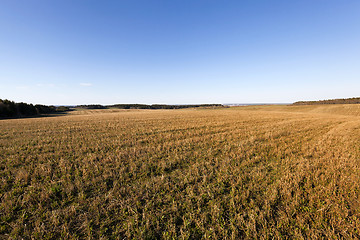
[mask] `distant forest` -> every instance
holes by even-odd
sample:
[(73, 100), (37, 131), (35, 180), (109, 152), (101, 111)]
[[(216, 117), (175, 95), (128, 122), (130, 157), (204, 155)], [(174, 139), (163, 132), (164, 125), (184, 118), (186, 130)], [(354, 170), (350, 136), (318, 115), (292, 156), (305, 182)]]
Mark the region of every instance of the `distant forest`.
[(78, 108), (93, 109), (108, 109), (112, 108), (121, 109), (180, 109), (189, 108), (206, 107), (210, 108), (217, 107), (225, 107), (221, 104), (210, 104), (190, 105), (175, 105), (155, 104), (151, 105), (143, 104), (117, 104), (113, 105), (109, 105), (105, 106), (101, 105), (81, 105), (77, 106)]
[(292, 104), (294, 105), (310, 105), (327, 104), (360, 104), (360, 97), (358, 97), (356, 98), (338, 99), (323, 100), (315, 101), (299, 101)]
[(16, 103), (13, 101), (0, 99), (0, 119), (3, 118), (15, 118), (28, 117), (35, 116), (43, 114), (48, 114), (62, 112), (67, 111), (70, 109), (67, 107), (62, 107), (64, 106), (59, 107), (42, 105), (36, 104), (38, 105), (29, 104), (21, 102), (20, 103)]
[(16, 118), (36, 116), (46, 114), (50, 114), (69, 111), (73, 108), (94, 109), (131, 109), (177, 109), (190, 108), (203, 107), (208, 108), (221, 107), (225, 107), (220, 104), (211, 104), (189, 105), (169, 105), (155, 104), (151, 105), (141, 104), (121, 104), (109, 105), (105, 106), (97, 104), (91, 105), (80, 105), (69, 108), (70, 107), (61, 106), (57, 107), (53, 106), (39, 105), (40, 104), (35, 105), (21, 102), (17, 103), (13, 101), (0, 99), (0, 119), (9, 118)]

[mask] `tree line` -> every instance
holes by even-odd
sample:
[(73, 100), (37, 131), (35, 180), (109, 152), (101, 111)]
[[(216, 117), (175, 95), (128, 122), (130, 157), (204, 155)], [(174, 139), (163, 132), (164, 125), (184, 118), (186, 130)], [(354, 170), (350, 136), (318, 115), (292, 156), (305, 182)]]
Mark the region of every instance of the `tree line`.
[(209, 107), (207, 108), (214, 107), (223, 107), (223, 105), (221, 104), (208, 104), (188, 105), (176, 105), (156, 104), (149, 105), (145, 104), (121, 104), (109, 105), (105, 106), (96, 104), (94, 105), (80, 105), (76, 106), (79, 108), (92, 109), (107, 109), (111, 108), (122, 109), (181, 109), (186, 108)]
[(0, 99), (0, 118), (17, 118), (24, 117), (35, 116), (43, 114), (48, 114), (67, 111), (69, 110), (69, 108), (61, 106), (62, 107), (49, 106), (37, 104), (36, 105), (24, 103), (23, 102), (17, 103), (16, 102), (5, 99), (5, 100)]
[(156, 104), (148, 105), (146, 104), (117, 104), (109, 106), (110, 108), (127, 109), (181, 109), (188, 108), (207, 107), (222, 107), (222, 105), (220, 104), (208, 104), (188, 105), (176, 105)]
[(294, 105), (309, 105), (326, 104), (360, 104), (360, 98), (358, 97), (354, 97), (356, 98), (337, 99), (322, 100), (316, 101), (299, 101), (292, 104)]
[[(71, 108), (62, 106), (59, 107), (42, 105), (38, 104), (35, 105), (21, 102), (19, 103), (5, 99), (5, 100), (0, 99), (0, 119), (7, 118), (17, 118), (35, 116), (43, 114), (49, 114), (68, 111)], [(175, 109), (194, 108), (201, 107), (208, 108), (221, 107), (225, 107), (221, 104), (217, 104), (179, 105), (154, 104), (150, 105), (144, 104), (123, 104), (107, 105), (94, 104), (90, 105), (78, 105), (74, 108), (93, 109), (108, 109), (112, 108), (121, 109)]]

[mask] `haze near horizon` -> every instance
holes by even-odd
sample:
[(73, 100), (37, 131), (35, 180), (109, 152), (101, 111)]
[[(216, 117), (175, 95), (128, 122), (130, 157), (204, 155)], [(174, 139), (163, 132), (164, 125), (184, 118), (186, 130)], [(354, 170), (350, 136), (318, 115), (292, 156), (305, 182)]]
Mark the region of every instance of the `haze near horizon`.
[(360, 1), (344, 1), (204, 1), (49, 1), (37, 0), (27, 1), (7, 0), (1, 2), (0, 15), (0, 98), (39, 104), (59, 105), (134, 103), (152, 104), (156, 103), (173, 104), (208, 103), (288, 103), (298, 101), (357, 97), (360, 86), (359, 78), (360, 32), (358, 25), (360, 18)]

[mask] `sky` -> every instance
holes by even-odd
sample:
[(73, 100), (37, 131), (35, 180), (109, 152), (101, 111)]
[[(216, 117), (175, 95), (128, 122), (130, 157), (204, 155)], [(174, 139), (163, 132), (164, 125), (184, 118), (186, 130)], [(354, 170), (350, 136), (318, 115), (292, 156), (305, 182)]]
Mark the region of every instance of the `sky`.
[(289, 103), (297, 101), (356, 97), (360, 96), (360, 0), (244, 0), (240, 1), (190, 0), (118, 0), (114, 1), (82, 0), (0, 0), (0, 98), (36, 104), (59, 105), (133, 103), (158, 104), (247, 103)]

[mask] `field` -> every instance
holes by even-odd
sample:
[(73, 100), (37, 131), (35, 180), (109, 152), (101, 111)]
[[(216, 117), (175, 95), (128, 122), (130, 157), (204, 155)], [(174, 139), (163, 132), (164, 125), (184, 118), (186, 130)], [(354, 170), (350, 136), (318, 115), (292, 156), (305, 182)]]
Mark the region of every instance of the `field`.
[(64, 116), (6, 120), (0, 120), (0, 239), (51, 239), (55, 238), (76, 239), (264, 239), (360, 238), (360, 105), (316, 105), (310, 106), (254, 106), (217, 109), (153, 110), (98, 110), (76, 111)]

